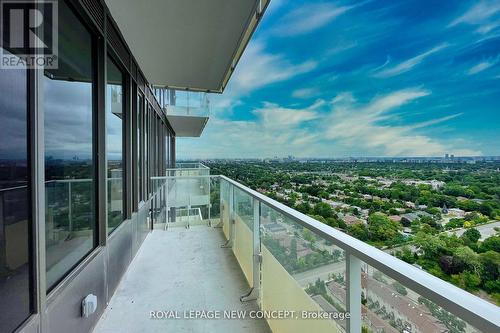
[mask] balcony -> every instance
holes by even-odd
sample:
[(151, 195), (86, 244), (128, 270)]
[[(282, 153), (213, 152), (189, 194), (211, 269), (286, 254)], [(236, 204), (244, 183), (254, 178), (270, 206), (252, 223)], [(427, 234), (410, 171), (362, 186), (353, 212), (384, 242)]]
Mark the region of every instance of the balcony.
[[(200, 164), (167, 171), (167, 177), (153, 177), (157, 191), (153, 199), (155, 230), (150, 234), (96, 328), (94, 332), (108, 332), (126, 329), (131, 332), (164, 330), (171, 331), (298, 332), (494, 332), (499, 330), (498, 307), (346, 234), (319, 222), (224, 176), (209, 175), (209, 169)], [(211, 311), (222, 316), (221, 320), (201, 320), (184, 311)], [(176, 318), (152, 318), (150, 311), (171, 311), (175, 311)], [(231, 320), (224, 316), (231, 310), (241, 310), (245, 318), (240, 320)], [(265, 318), (249, 319), (249, 315), (264, 314)]]
[(171, 125), (175, 132), (177, 137), (199, 137), (203, 131), (209, 118), (210, 108), (210, 101), (207, 93), (203, 92), (184, 91), (165, 88), (155, 88), (154, 91), (156, 97), (164, 111)]

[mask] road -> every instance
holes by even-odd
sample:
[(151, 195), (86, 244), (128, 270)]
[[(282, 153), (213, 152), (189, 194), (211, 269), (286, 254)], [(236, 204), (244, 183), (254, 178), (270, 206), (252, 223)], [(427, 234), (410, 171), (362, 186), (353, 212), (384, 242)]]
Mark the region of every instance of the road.
[(326, 265), (313, 269), (304, 272), (298, 273), (293, 275), (294, 279), (298, 282), (301, 287), (307, 287), (309, 283), (313, 284), (319, 277), (322, 280), (327, 280), (329, 274), (334, 273), (340, 273), (344, 274), (345, 270), (345, 260), (340, 262), (334, 263)]
[[(495, 227), (500, 228), (500, 221), (494, 221), (490, 223), (477, 226), (473, 227), (476, 229), (480, 232), (481, 236), (480, 240), (483, 241), (483, 240), (496, 234), (497, 233), (494, 229)], [(447, 231), (448, 234), (456, 234), (457, 236), (461, 236), (467, 229), (463, 228), (451, 231)]]

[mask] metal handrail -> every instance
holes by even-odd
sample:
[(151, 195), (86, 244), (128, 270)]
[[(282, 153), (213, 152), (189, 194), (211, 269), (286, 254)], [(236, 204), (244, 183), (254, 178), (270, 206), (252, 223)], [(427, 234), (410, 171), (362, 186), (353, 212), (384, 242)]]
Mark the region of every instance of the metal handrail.
[[(198, 163), (194, 162), (192, 163), (177, 163), (175, 168), (167, 168), (166, 171), (185, 170), (192, 170), (207, 169), (211, 169), (202, 163)], [(196, 165), (196, 167), (182, 167), (182, 165)]]
[(472, 294), (403, 261), (347, 234), (314, 219), (264, 195), (241, 184), (221, 174), (219, 177), (254, 198), (313, 232), (330, 241), (337, 246), (343, 249), (346, 253), (363, 261), (390, 277), (457, 316), (476, 328), (486, 332), (500, 332), (500, 312), (498, 307)]
[(13, 187), (0, 189), (0, 192), (5, 192), (12, 191), (20, 189), (23, 189), (29, 187), (26, 185), (20, 185), (22, 186), (17, 186)]

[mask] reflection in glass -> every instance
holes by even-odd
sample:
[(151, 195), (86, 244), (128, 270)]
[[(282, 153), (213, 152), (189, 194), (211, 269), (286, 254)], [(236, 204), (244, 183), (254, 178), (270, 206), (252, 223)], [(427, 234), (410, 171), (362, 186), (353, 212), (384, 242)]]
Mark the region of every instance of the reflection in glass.
[(108, 221), (108, 234), (112, 232), (124, 219), (124, 194), (123, 169), (124, 165), (123, 146), (124, 108), (123, 99), (123, 76), (121, 72), (111, 59), (108, 56), (107, 65), (106, 106), (106, 119), (107, 139), (106, 143), (107, 155), (107, 183), (108, 203), (107, 207)]
[(363, 325), (369, 330), (381, 327), (387, 332), (479, 332), (477, 329), (471, 326), (466, 322), (402, 284), (398, 281), (391, 278), (368, 264), (362, 264), (362, 277), (361, 282), (363, 302), (362, 309), (364, 315)]
[[(287, 290), (287, 298), (283, 298), (283, 293), (269, 291), (265, 297), (277, 300), (277, 304), (286, 303), (289, 296), (295, 299), (308, 299), (308, 302), (303, 302), (301, 310), (317, 309), (329, 313), (344, 313), (346, 309), (345, 253), (326, 238), (304, 227), (296, 221), (288, 217), (269, 206), (261, 203), (260, 230), (263, 248), (263, 262), (272, 264), (263, 264), (266, 268), (262, 270), (262, 285), (269, 284), (279, 277), (284, 281), (293, 281), (292, 287)], [(332, 317), (333, 322), (327, 323), (332, 331), (346, 332), (347, 321), (342, 317)], [(278, 277), (273, 274), (280, 272)], [(278, 263), (279, 269), (274, 264)]]
[(45, 223), (46, 241), (46, 254), (47, 286), (49, 290), (60, 280), (84, 257), (93, 249), (96, 243), (95, 234), (95, 165), (93, 155), (93, 109), (92, 36), (65, 4), (61, 2), (59, 8), (59, 69), (46, 71), (43, 84), (44, 93), (43, 106), (45, 121), (45, 177), (46, 219)]
[[(30, 208), (28, 176), (29, 172), (27, 139), (27, 79), (26, 70), (15, 69), (3, 70), (0, 76), (0, 332), (10, 332), (20, 325), (31, 313), (29, 244), (30, 240)], [(7, 54), (8, 50), (1, 50)]]
[(143, 95), (138, 95), (137, 102), (137, 154), (138, 158), (137, 159), (137, 167), (138, 173), (137, 171), (138, 179), (138, 194), (139, 202), (144, 201), (143, 188), (143, 158), (144, 160), (143, 153), (144, 149), (143, 144), (144, 139), (143, 127), (144, 104)]
[(250, 231), (253, 231), (253, 200), (251, 196), (244, 192), (238, 189), (234, 189), (234, 206), (235, 214), (248, 226)]

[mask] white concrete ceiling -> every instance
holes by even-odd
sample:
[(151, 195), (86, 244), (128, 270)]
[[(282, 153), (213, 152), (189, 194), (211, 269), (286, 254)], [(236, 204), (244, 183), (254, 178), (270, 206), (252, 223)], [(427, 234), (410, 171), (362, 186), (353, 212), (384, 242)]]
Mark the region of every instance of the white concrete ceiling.
[(231, 67), (235, 65), (253, 30), (258, 21), (257, 10), (267, 7), (268, 0), (263, 0), (259, 6), (259, 0), (104, 0), (139, 65), (150, 83), (156, 85), (219, 92), (223, 90), (232, 71)]

